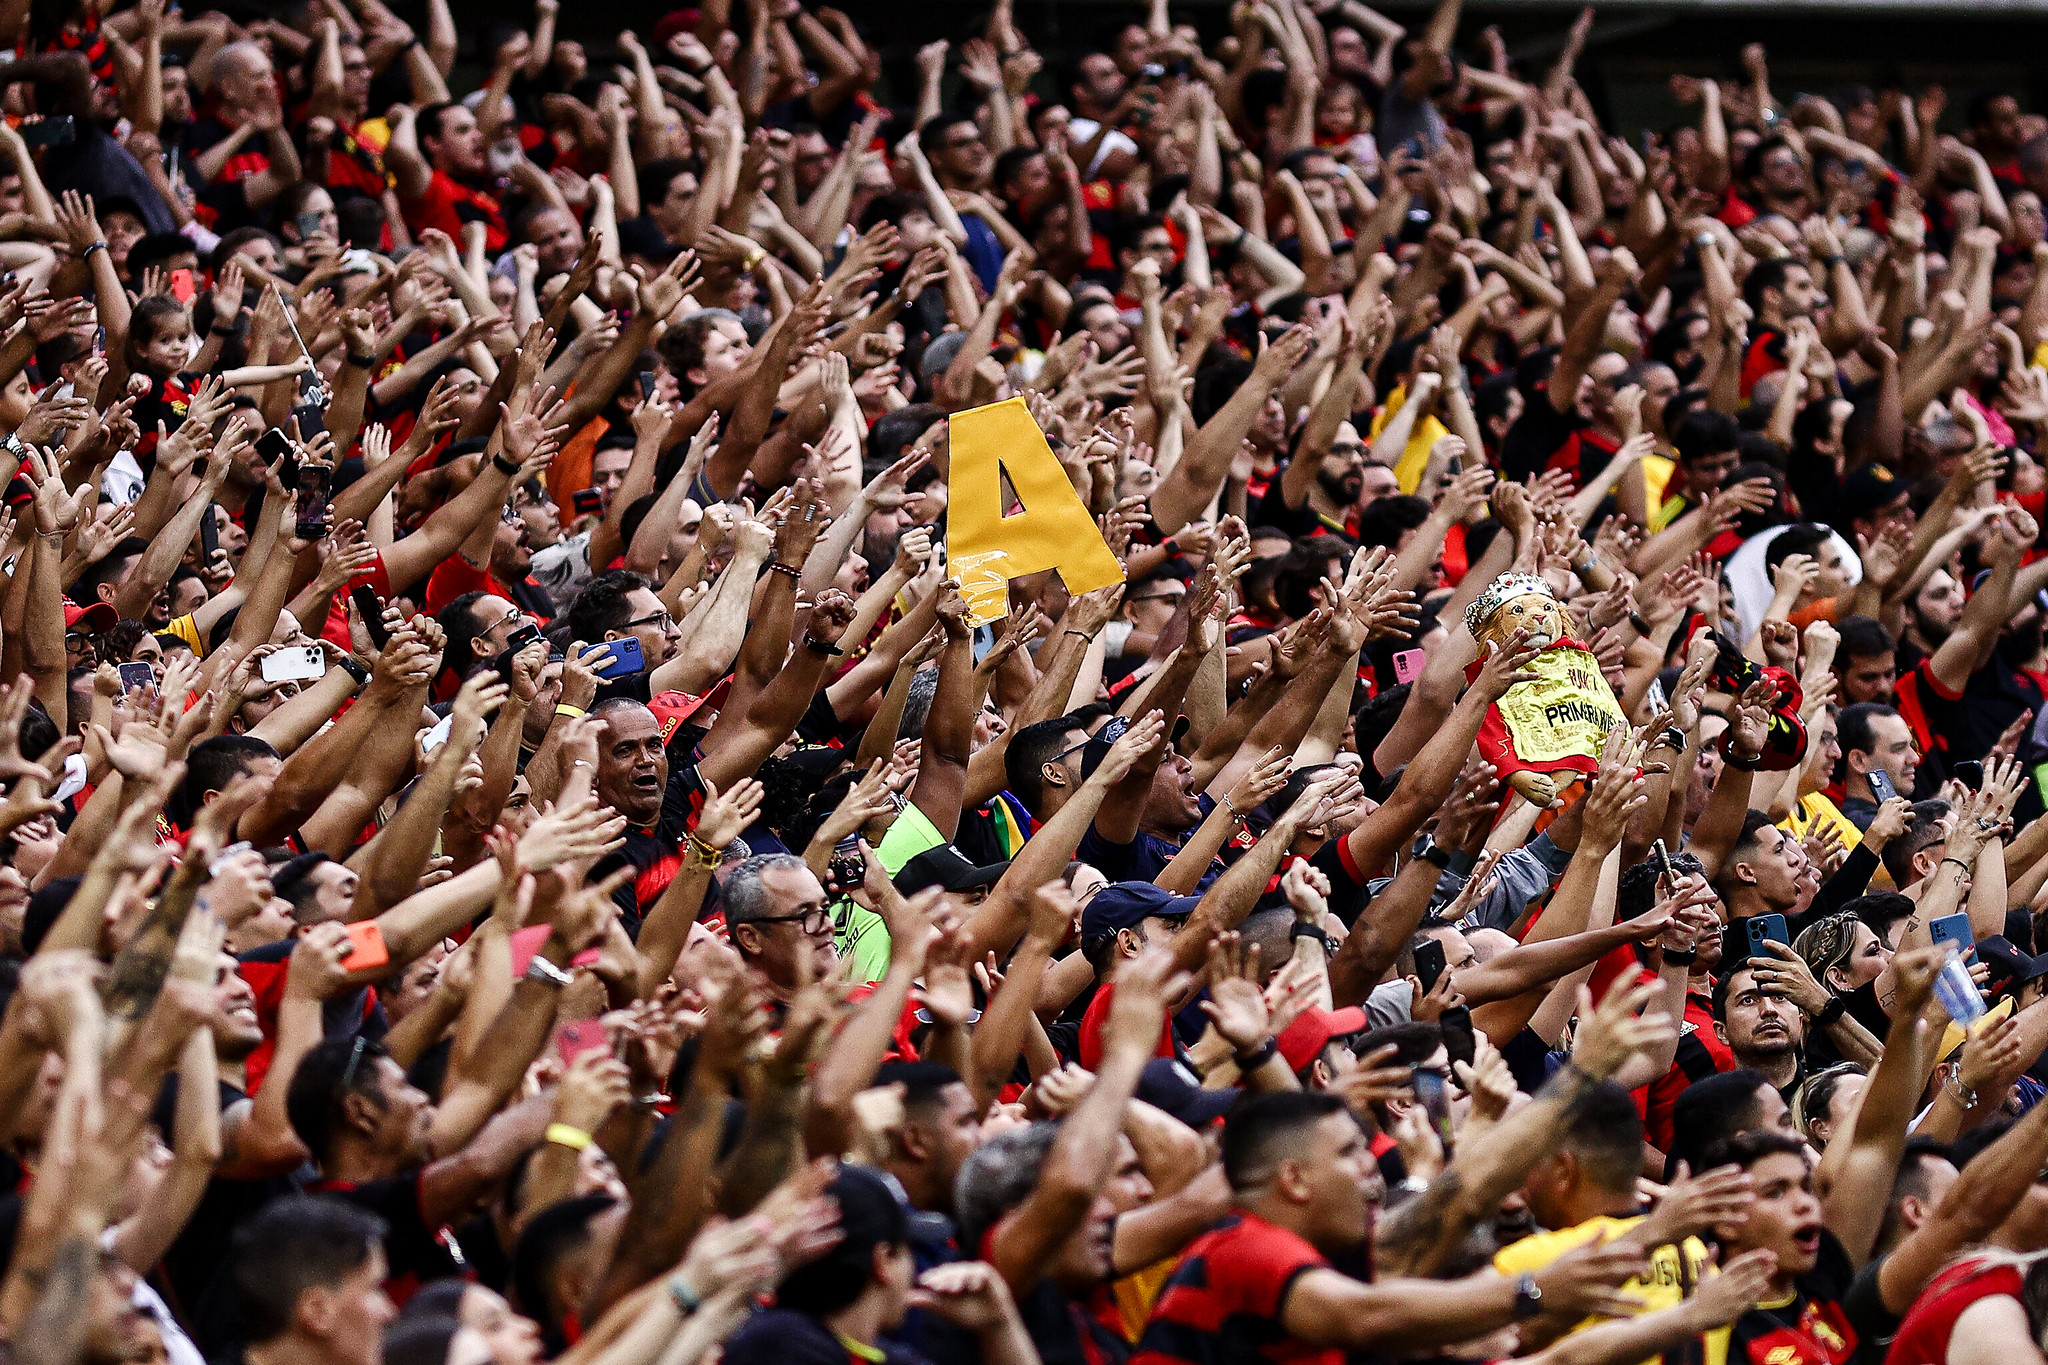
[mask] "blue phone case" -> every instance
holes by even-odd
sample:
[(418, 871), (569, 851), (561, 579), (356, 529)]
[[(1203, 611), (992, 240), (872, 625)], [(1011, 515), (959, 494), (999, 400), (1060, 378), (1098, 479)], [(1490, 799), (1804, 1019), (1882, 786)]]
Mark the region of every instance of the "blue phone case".
[(639, 641), (629, 636), (608, 642), (607, 646), (611, 653), (609, 661), (596, 672), (599, 677), (608, 680), (630, 675), (643, 671), (645, 666), (644, 655)]

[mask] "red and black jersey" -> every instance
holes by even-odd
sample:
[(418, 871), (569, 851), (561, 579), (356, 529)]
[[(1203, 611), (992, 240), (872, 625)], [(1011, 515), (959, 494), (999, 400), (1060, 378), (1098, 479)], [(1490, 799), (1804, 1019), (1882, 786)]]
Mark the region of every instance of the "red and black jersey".
[(1340, 1365), (1345, 1356), (1341, 1350), (1312, 1346), (1289, 1337), (1283, 1323), (1284, 1304), (1297, 1278), (1306, 1271), (1328, 1267), (1328, 1261), (1301, 1236), (1241, 1210), (1190, 1245), (1163, 1290), (1132, 1357), (1131, 1365)]
[(102, 30), (98, 16), (88, 7), (75, 28), (68, 26), (53, 38), (39, 42), (18, 44), (15, 50), (17, 57), (51, 53), (78, 52), (85, 55), (94, 80), (102, 84), (111, 84), (115, 78), (115, 64), (112, 48)]
[(358, 192), (379, 199), (389, 184), (380, 151), (363, 141), (357, 130), (338, 122), (326, 162), (325, 184), (330, 190)]
[(323, 1179), (309, 1183), (306, 1193), (330, 1195), (380, 1217), (386, 1224), (384, 1243), (390, 1273), (382, 1286), (394, 1303), (402, 1307), (423, 1285), (444, 1278), (475, 1279), (450, 1229), (429, 1224), (423, 1206), (422, 1170), (380, 1180), (360, 1183)]
[(1861, 1338), (1845, 1312), (1842, 1302), (1854, 1277), (1854, 1269), (1844, 1249), (1831, 1232), (1822, 1231), (1819, 1258), (1813, 1269), (1797, 1277), (1793, 1297), (1778, 1304), (1759, 1304), (1743, 1313), (1730, 1327), (1708, 1334), (1706, 1357), (1708, 1365), (1845, 1365), (1855, 1356)]

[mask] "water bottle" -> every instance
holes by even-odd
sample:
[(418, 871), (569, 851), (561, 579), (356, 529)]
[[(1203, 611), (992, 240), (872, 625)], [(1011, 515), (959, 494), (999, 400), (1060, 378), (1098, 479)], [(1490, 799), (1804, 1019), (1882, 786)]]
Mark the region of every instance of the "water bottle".
[(1967, 1030), (1972, 1023), (1986, 1013), (1986, 1005), (1959, 953), (1952, 950), (1935, 978), (1933, 992), (1954, 1023)]

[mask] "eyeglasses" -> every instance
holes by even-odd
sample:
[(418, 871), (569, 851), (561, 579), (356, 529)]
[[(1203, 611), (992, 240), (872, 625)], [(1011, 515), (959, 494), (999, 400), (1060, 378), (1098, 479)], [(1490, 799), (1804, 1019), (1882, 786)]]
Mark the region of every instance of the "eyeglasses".
[(827, 931), (832, 923), (830, 913), (822, 906), (795, 914), (762, 917), (742, 922), (758, 924), (793, 923), (798, 925), (801, 932), (808, 936), (817, 936)]
[(367, 1035), (359, 1033), (354, 1040), (349, 1061), (341, 1074), (340, 1091), (345, 1094), (349, 1091), (363, 1059), (368, 1041)]
[(622, 624), (620, 630), (629, 630), (645, 625), (657, 625), (665, 631), (673, 628), (676, 624), (670, 612), (665, 609), (656, 613), (630, 620)]

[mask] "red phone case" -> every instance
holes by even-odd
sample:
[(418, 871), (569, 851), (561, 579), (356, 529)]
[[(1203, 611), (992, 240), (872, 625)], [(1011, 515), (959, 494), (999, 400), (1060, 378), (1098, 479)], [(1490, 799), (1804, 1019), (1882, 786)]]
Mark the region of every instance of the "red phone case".
[(583, 1053), (599, 1049), (610, 1050), (609, 1034), (598, 1020), (579, 1020), (563, 1024), (556, 1030), (555, 1041), (564, 1064), (571, 1064)]
[(345, 971), (352, 972), (374, 969), (389, 964), (390, 956), (380, 928), (373, 919), (352, 923), (346, 926), (351, 951), (341, 964)]

